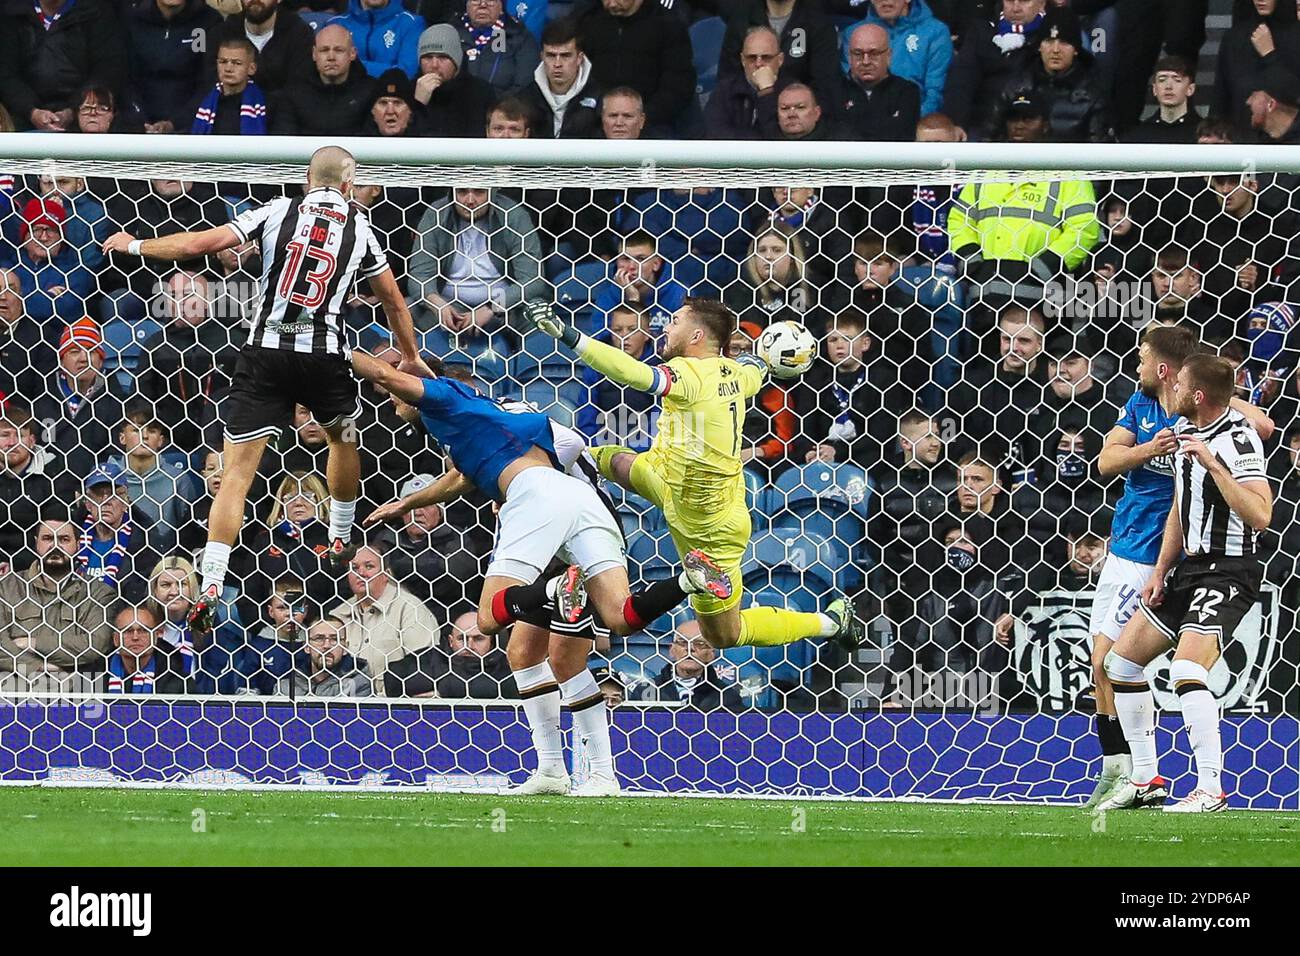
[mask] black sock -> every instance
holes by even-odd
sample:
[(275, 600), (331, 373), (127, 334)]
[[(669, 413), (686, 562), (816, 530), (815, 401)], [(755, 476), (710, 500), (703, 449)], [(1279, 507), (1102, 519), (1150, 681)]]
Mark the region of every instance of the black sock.
[(530, 623), (542, 628), (549, 628), (552, 607), (547, 591), (547, 579), (540, 578), (532, 584), (511, 586), (498, 593), (493, 600), (492, 613), (498, 624), (504, 626), (519, 620)]
[(1115, 743), (1115, 754), (1130, 754), (1131, 752), (1129, 744), (1125, 736), (1117, 715), (1109, 715), (1107, 719), (1111, 726), (1113, 731)]
[(683, 602), (687, 595), (680, 585), (677, 574), (668, 579), (658, 582), (631, 594), (624, 608), (624, 615), (628, 624), (638, 631)]
[(1103, 756), (1110, 756), (1128, 752), (1127, 742), (1124, 738), (1118, 719), (1114, 716), (1097, 713), (1096, 718), (1096, 730)]

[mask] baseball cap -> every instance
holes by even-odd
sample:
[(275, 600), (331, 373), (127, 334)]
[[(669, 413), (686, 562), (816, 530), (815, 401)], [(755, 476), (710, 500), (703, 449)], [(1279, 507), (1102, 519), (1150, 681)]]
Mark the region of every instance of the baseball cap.
[(1022, 91), (1015, 94), (1007, 108), (1007, 115), (1029, 115), (1046, 116), (1048, 111), (1042, 97), (1036, 91)]
[(59, 340), (59, 354), (62, 355), (68, 348), (82, 348), (88, 351), (98, 351), (103, 355), (103, 340), (99, 324), (89, 317), (77, 320), (66, 327)]
[(400, 492), (400, 497), (404, 498), (416, 493), (425, 489), (434, 483), (435, 479), (431, 474), (418, 474), (408, 479), (401, 487)]
[(60, 230), (67, 217), (67, 212), (63, 205), (57, 200), (48, 198), (40, 199), (33, 198), (24, 205), (22, 212), (22, 223), (20, 227), (20, 239), (25, 241), (34, 226), (44, 223)]
[(122, 479), (125, 472), (121, 466), (113, 462), (107, 462), (96, 469), (86, 478), (83, 484), (84, 489), (88, 492), (97, 486), (108, 484), (116, 486), (125, 484)]
[(455, 63), (457, 70), (461, 68), (463, 60), (463, 52), (458, 31), (449, 24), (436, 24), (425, 29), (418, 39), (418, 53), (420, 57), (431, 54), (438, 54), (448, 57)]

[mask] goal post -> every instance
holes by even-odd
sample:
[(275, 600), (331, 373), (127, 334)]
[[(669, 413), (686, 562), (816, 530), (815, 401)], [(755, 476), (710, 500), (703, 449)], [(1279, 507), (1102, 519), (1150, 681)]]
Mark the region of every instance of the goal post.
[[(232, 368), (256, 305), (257, 247), (176, 267), (99, 255), (104, 237), (120, 228), (146, 235), (217, 225), (253, 203), (301, 188), (314, 149), (340, 144), (356, 157), (358, 191), (411, 305), (423, 348), (491, 397), (531, 402), (593, 443), (649, 448), (658, 412), (645, 397), (597, 380), (563, 348), (526, 326), (519, 303), (548, 299), (575, 325), (652, 362), (666, 321), (687, 294), (722, 298), (742, 322), (731, 347), (749, 350), (769, 322), (800, 321), (822, 342), (813, 370), (760, 392), (736, 434), (754, 532), (741, 566), (747, 601), (815, 612), (840, 592), (855, 597), (868, 639), (854, 654), (818, 640), (717, 652), (704, 647), (686, 609), (591, 656), (610, 701), (616, 771), (629, 792), (1078, 803), (1090, 793), (1100, 758), (1091, 714), (1090, 609), (1123, 480), (1100, 476), (1095, 457), (1136, 383), (1137, 341), (1151, 323), (1184, 323), (1238, 367), (1238, 394), (1264, 407), (1277, 429), (1264, 445), (1276, 501), (1273, 527), (1260, 539), (1267, 583), (1210, 675), (1223, 712), (1225, 773), (1235, 807), (1300, 809), (1300, 374), (1300, 146), (1212, 145), (481, 140), (0, 134), (0, 300), (3, 406), (0, 439), (9, 435), (0, 498), (0, 783), (489, 788), (520, 780), (536, 759), (502, 645), (479, 638), (472, 621), (496, 519), (481, 496), (415, 512), (363, 534), (385, 584), (375, 599), (361, 575), (330, 575), (319, 558), (325, 513), (323, 434), (303, 408), (267, 453), (213, 639), (194, 642), (179, 621), (220, 467), (220, 418)], [(445, 469), (440, 452), (397, 418), (382, 395), (363, 388), (361, 516)], [(640, 496), (613, 488), (633, 583), (669, 576), (679, 560), (663, 516)], [(1150, 665), (1162, 772), (1181, 794), (1195, 775), (1165, 656)], [(151, 603), (161, 614), (147, 679), (123, 665), (115, 611)], [(346, 308), (355, 348), (390, 350), (382, 314), (361, 288)], [(67, 533), (71, 598), (49, 596), (62, 570), (41, 564)], [(315, 620), (339, 619), (338, 658), (311, 628)], [(400, 625), (385, 616), (395, 594), (406, 604)], [(575, 773), (583, 754), (564, 717)]]

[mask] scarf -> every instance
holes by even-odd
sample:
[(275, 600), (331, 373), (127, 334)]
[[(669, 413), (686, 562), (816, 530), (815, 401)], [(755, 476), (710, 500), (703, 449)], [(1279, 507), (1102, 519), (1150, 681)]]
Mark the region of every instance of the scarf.
[(42, 9), (40, 3), (34, 0), (33, 4), (34, 12), (41, 17), (42, 23), (44, 30), (48, 32), (64, 15), (72, 9), (75, 4), (76, 0), (68, 0), (59, 11), (51, 16), (47, 16)]
[(482, 48), (491, 43), (494, 33), (500, 31), (504, 36), (505, 26), (503, 18), (499, 18), (486, 27), (474, 27), (471, 23), (467, 14), (461, 14), (461, 20), (462, 28), (470, 35), (473, 40), (475, 48)]
[(129, 690), (126, 684), (125, 668), (120, 651), (110, 656), (107, 692), (115, 694), (152, 694), (154, 690), (157, 653), (152, 654), (149, 661), (137, 670), (131, 677)]
[(795, 230), (799, 229), (807, 220), (819, 200), (819, 195), (814, 192), (798, 211), (788, 214), (783, 214), (780, 207), (773, 211), (770, 218), (773, 223), (782, 223)]
[(287, 519), (283, 519), (277, 526), (275, 530), (296, 541), (301, 540), (301, 534), (302, 530), (301, 526)]
[[(133, 532), (132, 523), (128, 515), (116, 533), (114, 547), (103, 559), (103, 571), (102, 580), (110, 584), (116, 584)], [(83, 523), (77, 560), (82, 576), (88, 575), (90, 559), (93, 552), (92, 547), (94, 522), (89, 513)]]
[(182, 670), (184, 677), (192, 676), (194, 671), (195, 657), (194, 645), (189, 627), (175, 624), (169, 621), (164, 624), (162, 635), (178, 652), (182, 659), (183, 666)]
[[(240, 135), (265, 135), (267, 131), (266, 123), (267, 111), (265, 97), (256, 83), (249, 81), (242, 94), (240, 110)], [(190, 132), (194, 135), (207, 135), (211, 133), (215, 122), (219, 101), (222, 95), (220, 84), (216, 84), (199, 106)]]
[(866, 377), (866, 370), (864, 366), (858, 373), (854, 379), (846, 385), (842, 383), (842, 378), (838, 373), (832, 378), (831, 387), (832, 394), (839, 406), (832, 425), (828, 431), (827, 440), (850, 442), (857, 437), (858, 432), (856, 423), (853, 418), (852, 398), (855, 391), (864, 384)]
[(1013, 24), (1000, 15), (997, 25), (997, 31), (993, 41), (1004, 55), (1025, 46), (1027, 34), (1038, 30), (1045, 18), (1045, 13), (1041, 13), (1027, 24)]

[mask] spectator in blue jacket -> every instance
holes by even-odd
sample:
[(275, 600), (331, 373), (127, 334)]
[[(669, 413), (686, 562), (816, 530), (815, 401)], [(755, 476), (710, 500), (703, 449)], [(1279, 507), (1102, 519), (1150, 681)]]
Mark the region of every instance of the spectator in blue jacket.
[(400, 0), (350, 0), (347, 13), (331, 19), (330, 23), (344, 26), (352, 35), (358, 57), (369, 75), (376, 78), (392, 67), (399, 67), (413, 80), (419, 68), (418, 40), (426, 25), (422, 18), (403, 9)]
[(127, 23), (129, 50), (129, 99), (139, 110), (147, 133), (168, 133), (187, 128), (194, 117), (185, 115), (186, 109), (207, 81), (207, 43), (214, 37), (221, 22), (221, 15), (203, 0), (140, 0), (129, 12)]
[[(652, 395), (618, 384), (590, 368), (583, 370), (583, 382), (587, 389), (587, 400), (575, 415), (575, 425), (588, 439), (590, 444), (615, 444), (638, 450), (648, 449), (654, 433), (651, 416), (657, 403)], [(644, 312), (630, 305), (618, 305), (610, 315), (608, 329), (597, 333), (593, 338), (620, 348), (631, 357), (650, 365), (659, 364), (655, 340), (649, 329), (647, 317)]]
[(939, 109), (942, 103), (946, 78), (954, 54), (950, 28), (936, 17), (924, 0), (871, 0), (871, 8), (862, 20), (841, 32), (841, 68), (848, 73), (848, 41), (854, 29), (863, 24), (876, 24), (885, 30), (888, 35), (892, 55), (890, 69), (893, 74), (916, 83), (922, 90), (920, 115), (924, 116)]
[[(31, 199), (47, 198), (59, 202), (68, 214), (61, 231), (66, 245), (76, 251), (78, 262), (96, 274), (102, 268), (104, 260), (101, 246), (113, 229), (104, 207), (91, 193), (87, 192), (85, 179), (78, 177), (53, 176), (44, 174), (35, 179), (38, 194), (34, 196), (29, 192), (21, 194), (16, 204), (20, 210)], [(15, 214), (3, 219), (3, 237), (16, 247), (21, 245), (20, 233), (23, 223), (22, 217)]]
[(95, 275), (81, 264), (77, 250), (63, 240), (63, 227), (69, 216), (63, 204), (54, 199), (31, 199), (23, 208), (19, 231), (20, 246), (15, 256), (7, 243), (0, 244), (0, 266), (15, 266), (24, 294), (24, 307), (28, 316), (44, 324), (57, 317), (60, 321), (52, 323), (53, 335), (60, 333), (64, 324), (73, 322), (87, 315), (87, 300), (95, 293)]
[(688, 290), (674, 279), (672, 264), (659, 254), (654, 236), (638, 229), (625, 237), (621, 254), (609, 263), (607, 278), (598, 284), (593, 295), (593, 302), (596, 314), (592, 331), (597, 332), (608, 327), (609, 317), (617, 306), (624, 304), (634, 305), (647, 313), (648, 325), (653, 335), (659, 333), (686, 298)]
[(630, 205), (622, 207), (617, 214), (616, 228), (622, 232), (643, 231), (654, 237), (658, 253), (673, 264), (674, 277), (684, 288), (692, 289), (706, 279), (719, 289), (733, 280), (747, 251), (748, 237), (742, 228), (742, 209), (747, 205), (743, 197), (737, 190), (725, 190), (715, 187), (650, 190), (636, 197)]

